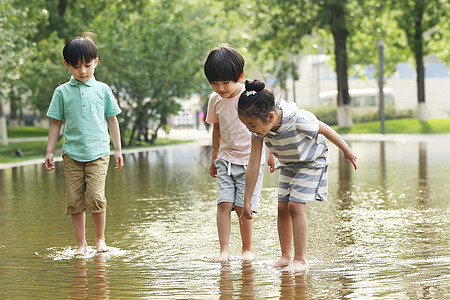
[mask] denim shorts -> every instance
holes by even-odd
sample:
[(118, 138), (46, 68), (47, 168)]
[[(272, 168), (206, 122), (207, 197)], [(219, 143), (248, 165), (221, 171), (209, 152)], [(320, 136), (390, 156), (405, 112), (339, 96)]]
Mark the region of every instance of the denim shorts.
[[(218, 187), (218, 204), (224, 202), (232, 203), (238, 207), (243, 207), (244, 202), (245, 182), (245, 178), (246, 166), (233, 164), (223, 159), (219, 158), (214, 162), (217, 169)], [(251, 201), (252, 205), (252, 211), (256, 213), (258, 212), (258, 207), (262, 184), (263, 179), (264, 165), (260, 165), (258, 177), (252, 197)]]
[(65, 175), (66, 197), (66, 214), (71, 215), (87, 211), (91, 213), (103, 213), (106, 209), (105, 184), (109, 161), (109, 155), (104, 156), (93, 161), (83, 162), (76, 161), (64, 154), (63, 159), (64, 171)]

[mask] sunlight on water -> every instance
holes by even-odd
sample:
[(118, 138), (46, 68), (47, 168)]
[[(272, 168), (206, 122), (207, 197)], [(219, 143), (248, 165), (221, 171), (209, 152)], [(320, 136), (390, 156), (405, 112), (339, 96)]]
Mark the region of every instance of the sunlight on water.
[(358, 152), (358, 171), (353, 171), (333, 146), (330, 150), (332, 164), (329, 169), (329, 202), (307, 204), (309, 224), (308, 257), (311, 268), (308, 274), (290, 274), (265, 266), (280, 256), (277, 229), (277, 174), (269, 174), (266, 168), (259, 213), (254, 216), (254, 241), (255, 261), (249, 262), (240, 260), (241, 249), (237, 217), (233, 212), (230, 244), (231, 260), (220, 263), (215, 261), (219, 250), (216, 223), (216, 181), (208, 175), (210, 148), (193, 144), (162, 148), (147, 152), (125, 155), (125, 168), (118, 171), (110, 169), (107, 181), (108, 206), (106, 235), (110, 253), (96, 254), (92, 219), (87, 218), (88, 252), (82, 256), (75, 256), (76, 241), (70, 219), (64, 215), (64, 181), (62, 165), (57, 163), (55, 172), (46, 172), (41, 165), (0, 170), (0, 187), (3, 193), (0, 205), (0, 286), (0, 298), (111, 299), (143, 298), (148, 299), (279, 299), (450, 299), (450, 238), (450, 206), (447, 195), (450, 191), (450, 167), (449, 142), (422, 142), (353, 142), (352, 147)]

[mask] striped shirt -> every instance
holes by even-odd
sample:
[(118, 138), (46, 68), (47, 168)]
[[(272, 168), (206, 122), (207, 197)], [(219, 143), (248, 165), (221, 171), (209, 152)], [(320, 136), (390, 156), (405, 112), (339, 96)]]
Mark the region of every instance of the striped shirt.
[(288, 103), (281, 99), (279, 105), (282, 111), (282, 121), (280, 126), (276, 132), (270, 131), (265, 137), (253, 136), (260, 141), (264, 141), (266, 145), (278, 160), (278, 164), (277, 168), (284, 168), (295, 171), (301, 168), (322, 168), (330, 164), (328, 157), (328, 148), (326, 143), (326, 139), (322, 134), (318, 134), (319, 128), (319, 122), (315, 115), (305, 110), (298, 108), (295, 103)]

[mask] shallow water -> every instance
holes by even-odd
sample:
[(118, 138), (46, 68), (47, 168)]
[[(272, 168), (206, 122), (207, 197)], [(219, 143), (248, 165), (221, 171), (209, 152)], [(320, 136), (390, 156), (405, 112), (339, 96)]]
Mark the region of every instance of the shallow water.
[(266, 171), (259, 213), (255, 216), (254, 231), (255, 260), (251, 263), (240, 261), (240, 242), (237, 217), (233, 216), (231, 244), (232, 258), (228, 263), (212, 263), (219, 250), (215, 219), (216, 200), (215, 181), (208, 173), (210, 148), (194, 144), (161, 148), (152, 151), (125, 155), (126, 168), (118, 171), (110, 169), (107, 180), (107, 241), (112, 251), (105, 254), (96, 254), (92, 220), (87, 218), (88, 253), (82, 257), (74, 257), (76, 242), (70, 219), (64, 212), (64, 180), (62, 164), (57, 162), (55, 172), (46, 172), (41, 164), (0, 170), (0, 287), (0, 298), (74, 298), (117, 299), (136, 298), (163, 299), (270, 299), (274, 298), (323, 299), (445, 299), (450, 297), (450, 225), (448, 196), (450, 191), (450, 141), (409, 142), (351, 142), (358, 155), (358, 171), (354, 171), (341, 158), (336, 148), (331, 146), (330, 154), (332, 162), (329, 171), (329, 202), (308, 204), (309, 230), (308, 258), (311, 268), (308, 274), (286, 274), (264, 265), (280, 256), (276, 225), (276, 196), (277, 176)]

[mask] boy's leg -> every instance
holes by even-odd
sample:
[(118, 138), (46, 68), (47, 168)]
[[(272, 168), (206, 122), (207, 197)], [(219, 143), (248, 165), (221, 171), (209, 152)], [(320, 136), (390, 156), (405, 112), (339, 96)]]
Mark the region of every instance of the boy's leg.
[(288, 265), (291, 261), (292, 249), (292, 227), (291, 216), (289, 212), (289, 202), (285, 201), (278, 201), (278, 210), (277, 225), (281, 251), (281, 257), (277, 260), (268, 265), (275, 267), (280, 267)]
[[(238, 219), (241, 221), (239, 222), (240, 228), (240, 232), (242, 243), (242, 253), (241, 258), (244, 260), (253, 260), (254, 257), (252, 245), (253, 218), (249, 220), (245, 219), (242, 220)], [(242, 211), (242, 207), (235, 207), (236, 212), (239, 219)]]
[(309, 269), (309, 266), (306, 259), (307, 242), (308, 234), (308, 222), (305, 210), (305, 203), (289, 202), (289, 210), (291, 217), (295, 251), (294, 258), (293, 262), (288, 265), (283, 271), (295, 272), (306, 271)]
[(78, 247), (76, 251), (77, 255), (81, 254), (85, 254), (87, 251), (87, 244), (85, 234), (85, 212), (80, 212), (82, 213), (74, 214), (72, 216), (72, 221), (74, 229), (78, 243)]
[(99, 253), (104, 252), (108, 252), (109, 250), (106, 244), (105, 239), (105, 235), (104, 235), (106, 223), (106, 212), (101, 212), (103, 213), (92, 213), (92, 217), (96, 233), (95, 241), (96, 241), (97, 252)]
[(96, 235), (95, 241), (96, 241), (97, 252), (107, 252), (108, 248), (105, 241), (106, 211), (107, 205), (105, 195), (105, 186), (106, 178), (109, 162), (109, 155), (108, 155), (87, 163), (85, 169), (86, 191), (86, 201), (88, 209), (92, 214)]
[(230, 253), (229, 246), (229, 242), (231, 230), (231, 211), (234, 203), (222, 202), (217, 205), (217, 226), (219, 238), (220, 248), (220, 254), (218, 260), (225, 260), (229, 259)]
[(85, 236), (85, 212), (86, 208), (85, 203), (85, 197), (84, 197), (86, 189), (85, 182), (85, 163), (76, 161), (64, 154), (63, 161), (65, 178), (66, 198), (66, 214), (71, 215), (72, 221), (78, 244), (78, 248), (75, 254), (84, 254), (87, 250), (87, 244)]
[(217, 205), (217, 226), (219, 239), (220, 249), (220, 254), (218, 258), (219, 261), (227, 260), (230, 257), (229, 242), (231, 230), (231, 214), (233, 203), (226, 202), (222, 202)]

